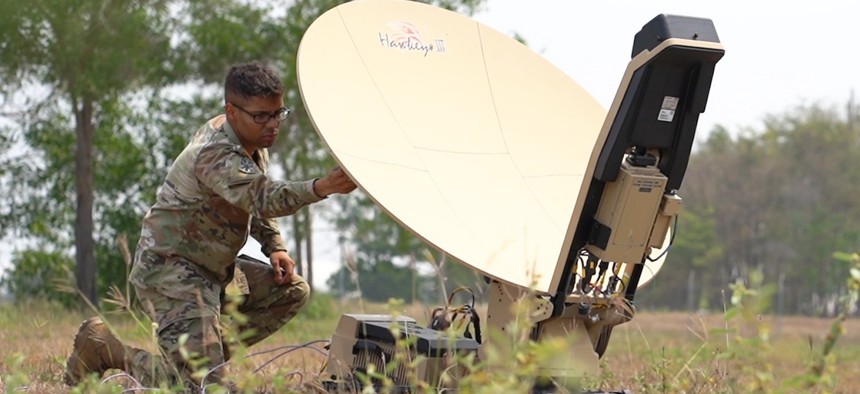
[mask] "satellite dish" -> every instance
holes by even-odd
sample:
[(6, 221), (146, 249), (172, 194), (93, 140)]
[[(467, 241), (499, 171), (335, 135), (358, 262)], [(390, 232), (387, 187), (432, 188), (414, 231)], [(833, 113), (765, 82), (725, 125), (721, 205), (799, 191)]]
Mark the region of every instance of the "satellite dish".
[[(513, 319), (511, 304), (522, 296), (540, 295), (529, 317), (535, 324), (530, 339), (573, 338), (569, 354), (540, 364), (541, 376), (581, 376), (596, 373), (598, 357), (605, 351), (613, 327), (632, 319), (630, 304), (638, 287), (649, 282), (662, 265), (672, 239), (671, 223), (682, 203), (676, 192), (685, 172), (699, 114), (704, 110), (715, 64), (724, 54), (711, 20), (662, 14), (649, 21), (634, 38), (633, 55), (608, 113), (579, 85), (524, 45), (467, 17), (418, 2), (401, 0), (357, 0), (335, 7), (318, 18), (305, 33), (298, 51), (298, 79), (305, 105), (315, 127), (339, 163), (379, 207), (430, 244), (490, 277), (486, 326), (502, 329)], [(332, 348), (343, 354), (329, 359), (350, 365), (359, 319), (342, 319), (345, 334), (334, 337)], [(347, 376), (351, 370), (332, 371), (332, 376)]]
[(453, 12), (413, 1), (357, 0), (335, 7), (318, 18), (306, 31), (298, 51), (298, 81), (310, 119), (340, 165), (381, 208), (428, 243), (489, 276), (519, 286), (551, 293), (551, 276), (566, 253), (563, 248), (568, 227), (606, 111), (581, 86), (525, 45), (476, 21)]

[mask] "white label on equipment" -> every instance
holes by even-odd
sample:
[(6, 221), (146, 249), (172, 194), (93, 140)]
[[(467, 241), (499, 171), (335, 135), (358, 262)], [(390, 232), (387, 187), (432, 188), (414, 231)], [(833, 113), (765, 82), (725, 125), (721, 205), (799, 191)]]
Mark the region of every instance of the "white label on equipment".
[(676, 110), (678, 105), (679, 99), (678, 97), (669, 96), (665, 96), (662, 103), (661, 108), (661, 109)]
[(675, 111), (673, 110), (661, 109), (658, 116), (658, 120), (661, 121), (668, 122), (672, 122), (674, 117)]
[(657, 120), (667, 122), (672, 122), (679, 102), (679, 98), (672, 96), (664, 96), (660, 111)]

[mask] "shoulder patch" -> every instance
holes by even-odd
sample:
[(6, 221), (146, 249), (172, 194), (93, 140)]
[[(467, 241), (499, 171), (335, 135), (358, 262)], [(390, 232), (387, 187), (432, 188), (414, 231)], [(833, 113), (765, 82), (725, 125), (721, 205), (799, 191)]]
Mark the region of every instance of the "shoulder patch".
[(257, 172), (256, 164), (248, 157), (243, 156), (240, 160), (239, 165), (239, 171), (246, 174), (253, 174)]

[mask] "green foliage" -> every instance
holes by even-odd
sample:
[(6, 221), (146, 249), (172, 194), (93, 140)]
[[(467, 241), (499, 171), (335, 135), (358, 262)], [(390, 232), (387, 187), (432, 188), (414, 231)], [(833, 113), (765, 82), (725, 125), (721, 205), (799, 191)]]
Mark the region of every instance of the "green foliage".
[(826, 385), (835, 385), (835, 358), (833, 352), (839, 338), (844, 332), (843, 324), (860, 299), (860, 253), (851, 254), (840, 252), (834, 254), (834, 258), (849, 264), (849, 274), (846, 280), (847, 293), (840, 300), (840, 310), (826, 337), (820, 354), (812, 361), (809, 373), (799, 380), (806, 383), (807, 388)]
[[(727, 342), (726, 348), (717, 354), (717, 359), (728, 364), (727, 370), (740, 372), (730, 378), (731, 386), (735, 391), (765, 393), (808, 392), (832, 392), (837, 388), (834, 373), (835, 361), (833, 349), (842, 332), (841, 326), (860, 296), (860, 254), (835, 254), (837, 259), (850, 263), (852, 275), (844, 282), (849, 290), (839, 305), (839, 315), (832, 324), (819, 353), (812, 355), (809, 370), (805, 373), (784, 381), (777, 381), (774, 376), (774, 367), (766, 362), (767, 357), (774, 352), (771, 342), (771, 328), (760, 321), (760, 316), (768, 311), (770, 302), (773, 298), (774, 286), (763, 285), (763, 278), (760, 272), (753, 271), (749, 286), (739, 282), (732, 285), (731, 307), (726, 314), (726, 321), (731, 324), (731, 330), (726, 332)], [(729, 334), (734, 334), (733, 341), (728, 340)]]
[(701, 307), (707, 309), (709, 300), (707, 293), (710, 289), (700, 284), (715, 282), (706, 275), (713, 275), (713, 267), (722, 263), (725, 257), (722, 245), (716, 233), (716, 219), (713, 208), (704, 208), (700, 211), (683, 211), (679, 217), (675, 237), (666, 262), (667, 269), (661, 271), (647, 287), (637, 292), (637, 302), (645, 308), (658, 307), (681, 310)]
[(0, 57), (3, 61), (0, 73), (4, 78), (4, 91), (34, 81), (42, 82), (65, 94), (75, 105), (81, 100), (96, 100), (106, 97), (115, 97), (140, 83), (163, 81), (165, 70), (160, 66), (169, 46), (169, 36), (164, 29), (167, 1), (126, 0), (106, 3), (77, 0), (66, 1), (36, 0), (31, 2), (4, 4), (4, 20)]
[(297, 318), (312, 320), (322, 320), (335, 318), (336, 304), (336, 300), (331, 293), (316, 292), (312, 293), (308, 302), (302, 309)]
[(11, 366), (10, 371), (15, 371), (10, 374), (6, 372), (0, 373), (0, 383), (3, 383), (9, 392), (13, 392), (19, 390), (25, 390), (31, 382), (31, 380), (26, 370), (22, 368), (25, 359), (25, 355), (18, 353), (6, 355), (6, 364)]
[(77, 304), (76, 298), (69, 296), (70, 289), (74, 289), (73, 261), (63, 253), (32, 250), (14, 253), (12, 262), (15, 269), (7, 273), (5, 277), (0, 280), (0, 287), (5, 287), (13, 297), (19, 300), (25, 300), (42, 299), (68, 306), (72, 306)]
[(427, 287), (420, 284), (433, 283), (433, 277), (422, 275), (415, 270), (405, 266), (400, 266), (385, 260), (370, 264), (359, 260), (358, 269), (354, 274), (347, 267), (343, 267), (330, 277), (326, 283), (335, 296), (345, 296), (360, 289), (359, 295), (370, 301), (379, 302), (384, 302), (391, 298), (401, 298), (410, 303), (415, 300), (416, 293), (423, 294)]
[[(444, 304), (452, 291), (459, 287), (466, 287), (472, 290), (479, 302), (486, 284), (485, 280), (470, 268), (455, 262), (446, 262), (444, 258), (438, 259), (429, 249), (424, 249), (423, 259), (419, 260), (415, 254), (408, 255), (397, 262), (380, 258), (373, 262), (361, 259), (350, 262), (338, 270), (327, 279), (326, 285), (336, 297), (362, 297), (374, 302), (384, 302), (393, 298), (402, 299), (409, 303), (416, 302), (431, 304)], [(409, 234), (401, 230), (401, 235)], [(365, 247), (359, 251), (368, 251)], [(432, 271), (427, 270), (432, 266)]]
[(262, 3), (240, 2), (225, 0), (212, 0), (208, 1), (185, 1), (184, 16), (188, 18), (187, 25), (182, 26), (182, 41), (174, 48), (183, 58), (182, 64), (188, 67), (187, 71), (208, 83), (221, 84), (229, 65), (236, 62), (245, 62), (253, 59), (276, 64), (283, 66), (282, 59), (287, 55), (286, 44), (296, 37), (285, 34), (287, 29), (279, 15)]

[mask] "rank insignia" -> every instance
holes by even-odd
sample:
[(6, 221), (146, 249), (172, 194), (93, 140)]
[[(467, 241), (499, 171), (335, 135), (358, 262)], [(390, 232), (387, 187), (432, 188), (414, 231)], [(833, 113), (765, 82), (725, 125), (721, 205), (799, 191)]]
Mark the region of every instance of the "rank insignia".
[(239, 171), (248, 174), (252, 174), (256, 172), (256, 165), (251, 159), (246, 157), (242, 157), (239, 164)]

